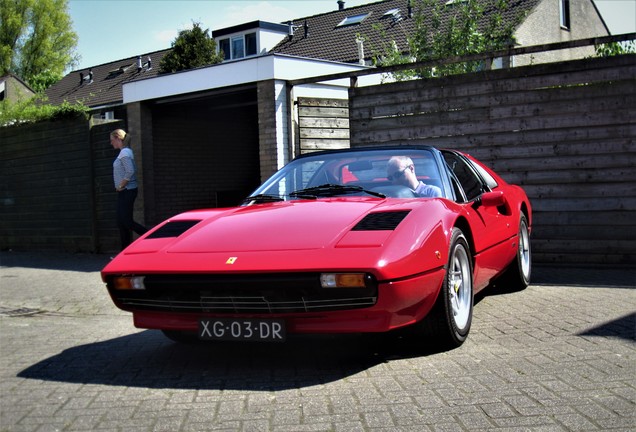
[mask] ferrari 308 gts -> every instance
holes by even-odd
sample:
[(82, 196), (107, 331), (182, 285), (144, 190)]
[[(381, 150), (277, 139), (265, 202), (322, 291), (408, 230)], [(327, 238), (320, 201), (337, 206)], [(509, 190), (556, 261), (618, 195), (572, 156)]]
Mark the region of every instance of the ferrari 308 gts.
[(102, 277), (116, 306), (133, 314), (135, 327), (162, 330), (167, 337), (180, 342), (199, 340), (282, 341), (293, 333), (359, 333), (384, 332), (408, 327), (433, 342), (455, 348), (464, 342), (471, 327), (474, 294), (493, 283), (515, 290), (527, 287), (531, 272), (530, 236), (532, 220), (531, 204), (521, 187), (509, 184), (482, 163), (461, 152), (421, 146), (395, 146), (326, 151), (301, 155), (283, 167), (236, 207), (197, 210), (179, 214), (156, 226), (115, 257), (102, 271)]

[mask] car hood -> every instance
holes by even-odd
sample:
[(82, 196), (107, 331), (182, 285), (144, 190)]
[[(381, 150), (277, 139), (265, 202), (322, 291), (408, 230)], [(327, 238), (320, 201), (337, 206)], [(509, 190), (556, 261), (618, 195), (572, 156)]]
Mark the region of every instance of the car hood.
[[(397, 263), (416, 265), (419, 272), (426, 269), (428, 258), (417, 257), (419, 246), (434, 234), (438, 244), (444, 236), (440, 214), (445, 205), (442, 199), (383, 199), (359, 197), (350, 197), (261, 204), (236, 208), (193, 211), (172, 218), (139, 239), (120, 254), (103, 270), (107, 273), (122, 272), (130, 273), (150, 271), (154, 272), (267, 271), (307, 271), (319, 269), (370, 269)], [(431, 250), (432, 267), (440, 264)]]
[[(363, 200), (359, 201), (330, 199), (332, 200), (296, 201), (250, 206), (227, 210), (219, 213), (193, 212), (181, 216), (176, 220), (190, 218), (194, 220), (204, 217), (199, 223), (172, 240), (164, 251), (172, 253), (228, 252), (287, 251), (325, 248), (333, 245), (361, 219), (371, 211), (390, 211), (395, 206), (380, 204), (375, 200)], [(150, 239), (135, 245), (129, 252), (143, 252), (154, 240)]]

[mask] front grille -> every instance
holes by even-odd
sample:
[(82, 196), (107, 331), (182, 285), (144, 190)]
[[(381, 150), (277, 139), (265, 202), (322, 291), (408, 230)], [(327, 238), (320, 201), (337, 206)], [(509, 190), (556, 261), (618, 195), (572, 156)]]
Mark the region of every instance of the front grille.
[(372, 277), (367, 277), (367, 288), (343, 289), (321, 288), (319, 282), (319, 274), (289, 274), (287, 275), (243, 275), (239, 276), (209, 275), (158, 275), (146, 276), (145, 282), (146, 290), (134, 291), (121, 291), (111, 290), (116, 299), (126, 308), (133, 310), (144, 310), (201, 313), (241, 313), (266, 314), (331, 311), (363, 308), (373, 306), (377, 300), (377, 285)]

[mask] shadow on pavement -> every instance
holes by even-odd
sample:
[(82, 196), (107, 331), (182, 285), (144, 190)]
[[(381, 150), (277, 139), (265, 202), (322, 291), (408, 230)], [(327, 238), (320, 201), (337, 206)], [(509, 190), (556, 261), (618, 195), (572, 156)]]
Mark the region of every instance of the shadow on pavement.
[(577, 334), (580, 336), (590, 336), (615, 337), (635, 341), (636, 339), (636, 312), (589, 329)]
[(134, 334), (100, 342), (73, 347), (29, 367), (17, 375), (22, 378), (73, 383), (153, 388), (257, 390), (270, 391), (314, 386), (350, 377), (391, 359), (427, 355), (398, 337), (359, 335), (314, 335), (292, 336), (283, 344), (263, 343), (226, 342), (188, 345), (172, 343), (157, 331), (147, 330)]
[(547, 285), (570, 286), (611, 288), (636, 288), (636, 271), (624, 267), (614, 268), (596, 268), (574, 267), (546, 265), (533, 265), (531, 285)]
[(81, 253), (74, 254), (70, 253), (52, 252), (26, 252), (0, 251), (0, 267), (18, 267), (67, 271), (90, 272), (99, 272), (110, 260), (110, 255)]

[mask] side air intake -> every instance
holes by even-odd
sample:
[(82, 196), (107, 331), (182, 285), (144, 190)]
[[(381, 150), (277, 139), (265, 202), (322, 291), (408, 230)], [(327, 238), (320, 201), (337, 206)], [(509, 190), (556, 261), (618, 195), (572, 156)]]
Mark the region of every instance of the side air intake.
[(147, 239), (160, 238), (164, 238), (177, 237), (179, 236), (192, 227), (202, 221), (200, 220), (181, 220), (179, 221), (175, 221), (169, 222), (158, 229), (147, 237)]
[(390, 212), (383, 212), (371, 213), (364, 217), (352, 230), (355, 231), (365, 231), (388, 230), (394, 230), (410, 211), (394, 211)]

